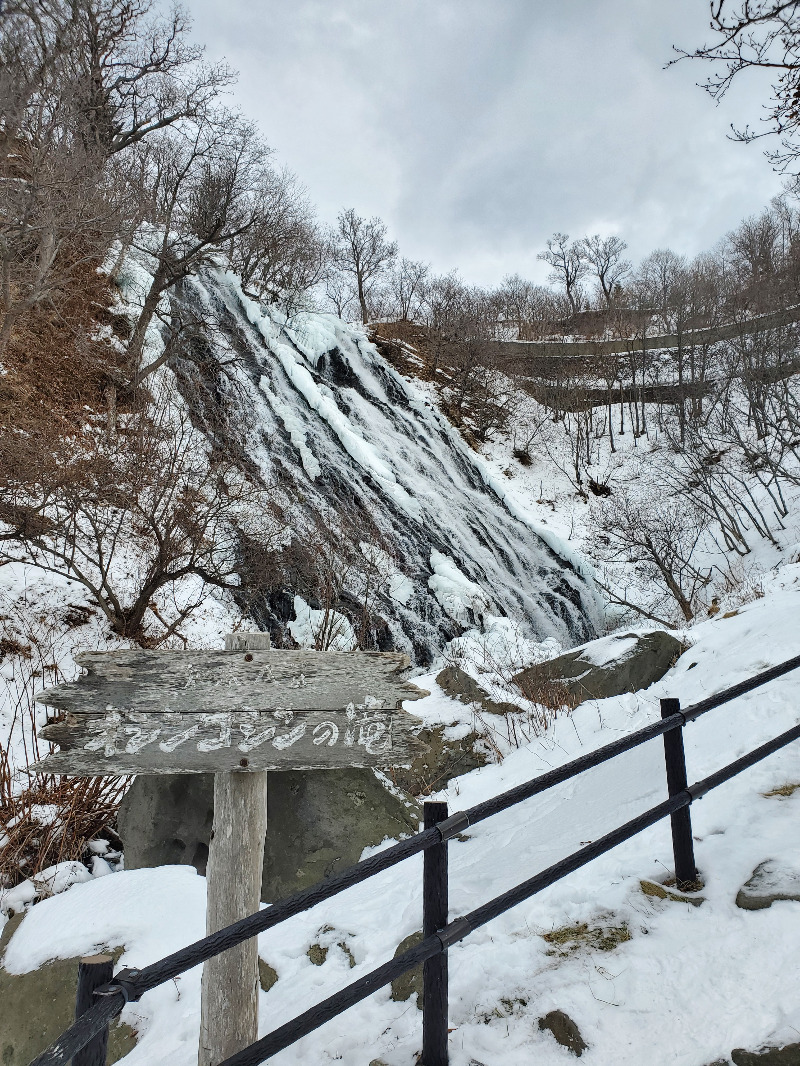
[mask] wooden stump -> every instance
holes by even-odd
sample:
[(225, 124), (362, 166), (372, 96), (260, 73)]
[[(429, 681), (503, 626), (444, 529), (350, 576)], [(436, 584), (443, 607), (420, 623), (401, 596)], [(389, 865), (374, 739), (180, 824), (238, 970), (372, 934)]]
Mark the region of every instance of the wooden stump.
[[(267, 771), (249, 772), (220, 773), (214, 776), (214, 818), (207, 870), (207, 917), (206, 930), (209, 935), (259, 909), (267, 815)], [(257, 937), (206, 961), (203, 968), (201, 1000), (201, 1027), (198, 1066), (214, 1066), (255, 1041), (258, 1035), (258, 999), (259, 983)], [(236, 634), (233, 640), (226, 638), (226, 651), (269, 648), (267, 634)]]

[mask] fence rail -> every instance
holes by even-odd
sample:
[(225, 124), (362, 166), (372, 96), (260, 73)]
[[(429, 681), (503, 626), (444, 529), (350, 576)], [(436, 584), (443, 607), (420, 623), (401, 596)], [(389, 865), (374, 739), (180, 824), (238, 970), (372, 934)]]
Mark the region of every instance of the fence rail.
[[(692, 802), (800, 737), (800, 724), (692, 785), (687, 784), (683, 739), (683, 726), (712, 710), (800, 667), (800, 655), (682, 710), (678, 699), (661, 700), (662, 719), (481, 803), (448, 817), (445, 804), (426, 804), (426, 819), (423, 831), (287, 899), (200, 940), (141, 970), (124, 969), (106, 986), (95, 990), (97, 1000), (55, 1043), (32, 1062), (31, 1066), (63, 1066), (107, 1027), (128, 1002), (222, 952), (424, 851), (423, 896), (423, 942), (369, 973), (224, 1061), (220, 1066), (256, 1066), (410, 970), (423, 963), (423, 1066), (447, 1066), (447, 948), (488, 922), (663, 819), (670, 816), (678, 887), (696, 882), (689, 807)], [(669, 798), (649, 810), (462, 917), (447, 923), (447, 841), (475, 824), (660, 736), (664, 739)]]

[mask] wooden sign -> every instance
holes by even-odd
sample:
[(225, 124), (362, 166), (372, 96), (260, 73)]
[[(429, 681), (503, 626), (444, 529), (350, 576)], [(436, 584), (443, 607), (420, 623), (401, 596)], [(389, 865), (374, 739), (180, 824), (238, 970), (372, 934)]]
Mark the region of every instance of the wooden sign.
[(247, 652), (125, 650), (83, 653), (75, 659), (87, 672), (76, 681), (43, 691), (36, 699), (66, 715), (38, 730), (39, 737), (58, 744), (61, 750), (36, 764), (42, 772), (84, 775), (125, 775), (133, 773), (183, 773), (396, 766), (410, 763), (423, 748), (415, 737), (423, 723), (400, 708), (401, 701), (418, 699), (428, 694), (401, 678), (410, 663), (405, 655), (395, 653), (258, 650)]

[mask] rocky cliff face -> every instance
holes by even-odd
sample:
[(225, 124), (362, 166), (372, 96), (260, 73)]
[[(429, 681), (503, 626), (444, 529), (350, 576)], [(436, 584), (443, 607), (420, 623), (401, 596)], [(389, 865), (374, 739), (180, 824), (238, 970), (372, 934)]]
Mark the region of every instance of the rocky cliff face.
[(232, 451), (272, 488), (277, 507), (292, 531), (290, 546), (276, 557), (260, 560), (252, 545), (241, 545), (244, 582), (259, 589), (249, 608), (259, 624), (270, 631), (275, 645), (311, 643), (327, 625), (333, 629), (330, 646), (345, 648), (360, 640), (363, 646), (407, 650), (418, 663), (428, 663), (449, 638), (491, 614), (517, 618), (527, 636), (556, 637), (569, 646), (593, 637), (598, 616), (596, 597), (578, 557), (503, 500), (505, 488), (439, 413), (422, 387), (399, 376), (362, 332), (329, 315), (305, 314), (289, 320), (250, 301), (231, 274), (213, 270), (186, 282), (173, 303), (173, 312), (214, 320), (213, 333), (186, 358), (171, 363), (184, 399), (215, 446)]

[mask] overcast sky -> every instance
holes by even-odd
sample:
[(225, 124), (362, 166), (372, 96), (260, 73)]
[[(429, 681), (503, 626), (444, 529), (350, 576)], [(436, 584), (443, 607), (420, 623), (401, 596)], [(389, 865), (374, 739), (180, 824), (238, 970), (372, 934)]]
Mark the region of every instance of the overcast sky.
[(621, 234), (635, 259), (663, 245), (689, 255), (701, 251), (780, 191), (781, 184), (756, 145), (744, 146), (725, 139), (731, 122), (756, 119), (767, 87), (752, 78), (719, 108), (696, 84), (705, 73), (699, 64), (685, 62), (664, 71), (675, 44), (694, 48), (706, 37), (709, 0), (387, 0), (190, 0), (195, 37), (206, 44), (210, 59), (224, 57), (241, 72), (235, 100), (260, 126), (280, 161), (298, 173), (324, 221), (332, 222), (341, 206), (384, 218), (404, 255), (431, 262), (437, 272), (458, 267), (465, 279), (490, 286), (511, 272), (544, 281), (546, 269), (535, 257), (555, 229), (576, 236), (596, 232)]

